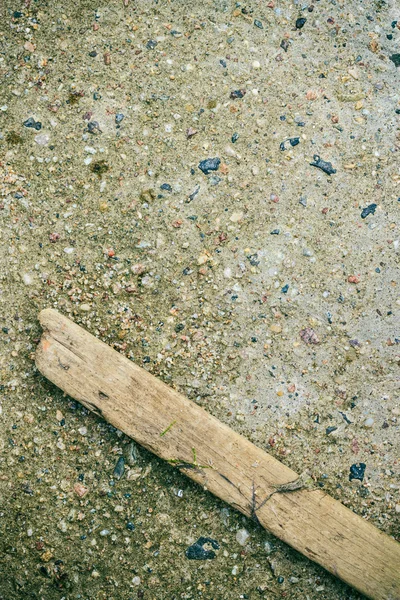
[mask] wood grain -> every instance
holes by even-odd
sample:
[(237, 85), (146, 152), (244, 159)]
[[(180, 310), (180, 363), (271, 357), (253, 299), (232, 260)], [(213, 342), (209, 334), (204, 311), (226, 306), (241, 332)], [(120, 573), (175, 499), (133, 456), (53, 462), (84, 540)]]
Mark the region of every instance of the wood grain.
[(378, 600), (400, 600), (400, 544), (320, 490), (299, 489), (288, 492), (277, 492), (277, 486), (296, 480), (296, 473), (231, 429), (191, 401), (124, 357), (55, 310), (47, 309), (40, 313), (40, 319), (44, 332), (36, 354), (36, 363), (40, 372), (69, 395), (125, 433), (149, 450), (177, 467), (189, 477), (245, 515), (256, 517), (261, 525), (288, 544), (370, 598)]

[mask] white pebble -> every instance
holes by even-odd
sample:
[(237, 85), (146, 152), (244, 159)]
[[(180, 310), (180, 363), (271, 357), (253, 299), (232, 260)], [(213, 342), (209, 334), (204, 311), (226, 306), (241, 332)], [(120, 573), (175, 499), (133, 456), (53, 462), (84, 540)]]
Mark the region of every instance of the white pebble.
[(237, 531), (236, 535), (236, 539), (238, 543), (242, 546), (244, 546), (250, 536), (249, 532), (245, 529), (241, 529)]
[(136, 576), (132, 579), (132, 584), (136, 585), (140, 585), (141, 581), (140, 577)]
[(259, 69), (260, 67), (261, 66), (259, 61), (255, 60), (252, 63), (253, 70), (254, 69)]
[(371, 428), (372, 427), (374, 423), (374, 419), (371, 417), (370, 417), (366, 419), (364, 423), (364, 427), (369, 428)]
[(266, 541), (264, 545), (264, 549), (267, 554), (269, 554), (273, 551), (273, 547), (271, 543), (268, 541)]
[(231, 268), (227, 267), (228, 268), (225, 268), (223, 273), (225, 278), (229, 278), (233, 275), (232, 274)]
[(28, 273), (26, 273), (22, 275), (22, 278), (25, 285), (32, 285), (33, 283), (33, 276)]
[(67, 530), (67, 525), (65, 521), (61, 520), (58, 525), (58, 527), (61, 531), (65, 533)]
[(78, 431), (82, 436), (86, 436), (87, 432), (87, 428), (85, 427), (80, 427), (78, 430)]
[(45, 146), (49, 143), (50, 139), (50, 136), (47, 134), (43, 133), (36, 136), (35, 137), (35, 141), (38, 145)]
[(239, 571), (239, 567), (235, 565), (232, 570), (232, 575), (237, 575)]

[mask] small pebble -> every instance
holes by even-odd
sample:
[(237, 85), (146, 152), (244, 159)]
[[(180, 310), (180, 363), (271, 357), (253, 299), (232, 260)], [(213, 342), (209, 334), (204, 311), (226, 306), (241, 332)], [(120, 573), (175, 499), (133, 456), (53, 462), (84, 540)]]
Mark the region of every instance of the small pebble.
[(214, 549), (219, 549), (220, 547), (217, 541), (213, 539), (206, 537), (200, 537), (195, 543), (186, 550), (186, 557), (190, 560), (201, 560), (213, 559), (217, 556), (214, 551), (210, 549), (205, 549), (203, 545), (208, 544)]
[(356, 463), (350, 466), (350, 468), (349, 481), (356, 480), (363, 481), (364, 476), (366, 467), (365, 463)]
[(245, 529), (239, 529), (236, 534), (236, 541), (242, 546), (246, 545), (246, 543), (249, 537), (250, 537), (250, 533)]
[(296, 21), (295, 23), (296, 29), (302, 29), (305, 24), (307, 20), (307, 19), (303, 17), (299, 17)]
[(118, 480), (123, 476), (125, 469), (125, 461), (123, 456), (120, 456), (115, 466), (113, 473), (114, 478)]
[(207, 175), (208, 174), (212, 171), (217, 171), (219, 168), (221, 162), (220, 158), (216, 157), (214, 158), (210, 158), (203, 160), (199, 163), (198, 167), (203, 173)]
[(364, 219), (369, 215), (372, 214), (374, 214), (377, 207), (377, 204), (373, 203), (371, 204), (362, 210), (361, 214), (361, 218)]

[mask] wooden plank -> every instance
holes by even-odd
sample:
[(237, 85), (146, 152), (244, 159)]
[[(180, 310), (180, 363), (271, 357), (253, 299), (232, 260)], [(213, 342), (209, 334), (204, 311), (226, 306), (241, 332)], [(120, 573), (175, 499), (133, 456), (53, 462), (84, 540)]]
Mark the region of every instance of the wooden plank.
[(245, 515), (256, 517), (261, 525), (288, 544), (370, 598), (381, 600), (400, 600), (400, 544), (320, 490), (296, 489), (296, 485), (286, 485), (298, 479), (296, 473), (234, 431), (191, 401), (124, 357), (55, 310), (47, 309), (39, 313), (44, 332), (36, 354), (36, 363), (40, 372), (68, 394), (118, 428), (155, 454), (173, 464), (189, 477)]

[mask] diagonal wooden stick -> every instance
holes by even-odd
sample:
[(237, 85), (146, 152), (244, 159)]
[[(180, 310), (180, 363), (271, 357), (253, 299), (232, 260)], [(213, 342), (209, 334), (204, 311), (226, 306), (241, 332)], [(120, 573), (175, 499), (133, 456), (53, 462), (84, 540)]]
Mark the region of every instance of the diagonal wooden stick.
[(389, 537), (320, 490), (303, 490), (294, 472), (189, 400), (54, 310), (48, 309), (40, 312), (40, 321), (44, 330), (36, 355), (36, 363), (40, 372), (68, 394), (118, 428), (155, 454), (173, 464), (193, 480), (247, 516), (255, 516), (260, 524), (288, 544), (370, 598), (377, 600), (400, 600), (400, 544)]

